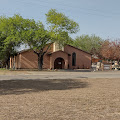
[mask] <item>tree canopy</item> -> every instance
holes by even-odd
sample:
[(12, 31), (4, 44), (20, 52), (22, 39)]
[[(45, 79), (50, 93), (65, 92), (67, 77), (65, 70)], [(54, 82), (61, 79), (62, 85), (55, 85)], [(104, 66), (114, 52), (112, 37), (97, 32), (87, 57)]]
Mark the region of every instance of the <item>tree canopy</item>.
[(9, 17), (1, 16), (0, 19), (0, 50), (1, 48), (0, 53), (1, 58), (4, 63), (8, 64), (9, 59), (11, 55), (15, 54), (15, 47), (20, 45), (21, 41), (21, 38), (22, 26), (23, 28), (22, 24), (23, 18), (19, 15), (14, 15), (13, 17)]
[(49, 31), (50, 31), (52, 36), (54, 37), (57, 42), (58, 40), (58, 43), (63, 44), (63, 45), (67, 43), (71, 42), (71, 38), (70, 38), (69, 34), (71, 34), (75, 33), (79, 31), (79, 27), (78, 23), (77, 23), (70, 19), (62, 13), (56, 12), (58, 11), (54, 9), (50, 9), (52, 10), (49, 10), (47, 14), (46, 13), (47, 24), (51, 25), (49, 27)]
[(89, 52), (89, 53), (98, 55), (100, 51), (99, 52), (101, 45), (101, 44), (103, 41), (101, 38), (95, 35), (90, 35), (92, 36), (87, 35), (83, 35), (81, 36), (77, 36), (73, 42), (72, 45), (85, 51)]
[(47, 23), (50, 23), (51, 25), (51, 29), (57, 32), (62, 31), (69, 32), (70, 33), (74, 33), (78, 32), (79, 28), (79, 27), (78, 23), (77, 23), (70, 19), (62, 13), (57, 12), (55, 9), (51, 9), (51, 11), (50, 9), (46, 15), (47, 19)]
[(101, 56), (106, 59), (111, 60), (115, 60), (120, 61), (120, 41), (118, 40), (113, 41), (107, 40), (105, 40), (102, 44), (102, 46), (100, 52)]

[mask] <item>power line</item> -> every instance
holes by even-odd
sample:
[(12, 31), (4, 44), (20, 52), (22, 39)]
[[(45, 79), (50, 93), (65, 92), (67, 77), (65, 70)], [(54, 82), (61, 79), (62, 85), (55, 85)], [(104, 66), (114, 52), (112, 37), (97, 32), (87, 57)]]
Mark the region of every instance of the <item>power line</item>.
[[(103, 14), (103, 12), (105, 12), (104, 10), (102, 13), (101, 10), (98, 10), (99, 9), (81, 8), (81, 7), (74, 7), (74, 6), (69, 6), (64, 4), (64, 3), (62, 3), (60, 4), (60, 3), (56, 3), (57, 5), (61, 5), (65, 7), (69, 7), (70, 8), (80, 9), (82, 11), (82, 10), (89, 10), (89, 11), (94, 11), (94, 12), (97, 12), (100, 13), (100, 16), (106, 16), (106, 15), (101, 15), (101, 13)], [(31, 3), (38, 4), (39, 2), (46, 3), (48, 4), (49, 2), (45, 2), (45, 1), (38, 1), (38, 0), (34, 0), (34, 2), (32, 0)], [(117, 12), (116, 14), (115, 12), (111, 12), (112, 13), (112, 15), (120, 15), (120, 13)], [(40, 5), (40, 6), (49, 7), (45, 5)], [(112, 17), (113, 16), (107, 15), (107, 17)], [(95, 13), (94, 14), (92, 13), (93, 15), (96, 15), (99, 16), (98, 14), (95, 14)], [(30, 4), (30, 1), (28, 2), (26, 1), (26, 3), (29, 3)], [(24, 1), (19, 1), (19, 2), (24, 2)], [(37, 1), (38, 3), (35, 3), (35, 1)], [(91, 14), (91, 13), (88, 13), (88, 14)], [(55, 3), (55, 2), (54, 3)], [(86, 13), (87, 14), (87, 13)]]
[[(57, 3), (57, 5), (61, 5), (66, 7), (79, 9), (80, 14), (89, 15), (99, 16), (111, 18), (114, 16), (109, 15), (105, 15), (102, 13), (103, 14), (99, 13), (101, 14), (95, 13), (91, 13), (90, 11), (99, 12), (101, 12), (99, 10), (91, 9), (87, 9), (76, 7), (66, 5), (62, 3), (63, 4)], [(47, 7), (47, 8), (50, 6), (46, 5), (42, 5), (39, 3), (32, 2), (28, 1), (30, 2), (26, 1), (24, 1), (20, 0), (22, 1), (16, 0), (16, 2), (19, 2), (20, 4), (20, 2), (33, 6), (33, 4), (36, 4), (43, 7)], [(50, 3), (48, 2), (42, 1), (34, 0), (35, 1), (45, 3)], [(70, 10), (64, 10), (70, 12), (71, 8)], [(88, 11), (90, 12), (86, 12), (85, 10), (90, 10)], [(42, 10), (41, 13), (44, 13)], [(65, 9), (60, 9), (63, 10)], [(114, 15), (116, 14), (111, 14)], [(120, 15), (120, 14), (119, 13), (119, 15)]]

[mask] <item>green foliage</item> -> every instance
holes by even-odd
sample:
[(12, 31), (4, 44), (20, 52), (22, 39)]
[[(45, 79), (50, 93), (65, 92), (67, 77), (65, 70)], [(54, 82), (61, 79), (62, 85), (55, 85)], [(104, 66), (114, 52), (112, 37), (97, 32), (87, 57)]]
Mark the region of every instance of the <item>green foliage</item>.
[(49, 33), (46, 29), (45, 31), (43, 24), (40, 22), (35, 22), (34, 20), (26, 19), (24, 29), (25, 29), (23, 33), (22, 32), (23, 41), (29, 45), (31, 49), (33, 49), (35, 51), (39, 51), (45, 47), (47, 43), (49, 43), (51, 41)]
[(1, 32), (1, 37), (6, 39), (5, 44), (6, 42), (6, 45), (10, 43), (11, 42), (13, 42), (15, 44), (19, 43), (17, 42), (20, 41), (20, 35), (22, 24), (23, 18), (22, 17), (18, 15), (14, 15), (13, 17), (7, 17), (9, 18), (5, 17), (1, 17), (0, 20), (0, 30), (2, 33)]
[(9, 58), (9, 57), (15, 53), (15, 47), (20, 45), (21, 41), (22, 24), (23, 19), (22, 17), (18, 15), (14, 15), (13, 17), (9, 17), (1, 16), (0, 19), (0, 56), (1, 56), (0, 58), (2, 61), (3, 62), (7, 64), (8, 64)]
[(51, 11), (50, 9), (46, 15), (47, 19), (47, 23), (51, 25), (49, 26), (52, 37), (57, 41), (62, 44), (68, 43), (71, 39), (69, 36), (69, 34), (75, 33), (78, 32), (79, 28), (79, 27), (78, 23), (77, 23), (70, 19), (62, 13), (57, 12), (55, 9), (51, 9)]
[(51, 9), (51, 11), (50, 9), (46, 15), (47, 17), (47, 22), (51, 24), (52, 26), (51, 25), (52, 30), (59, 31), (63, 31), (61, 30), (72, 33), (76, 33), (79, 29), (79, 25), (75, 22), (72, 20), (71, 20), (66, 16), (62, 13), (57, 12), (55, 9)]
[(83, 36), (75, 37), (77, 38), (73, 41), (72, 45), (83, 50), (88, 52), (92, 54), (99, 54), (99, 49), (100, 51), (101, 43), (104, 41), (99, 37), (94, 35), (88, 36), (90, 35), (81, 35)]

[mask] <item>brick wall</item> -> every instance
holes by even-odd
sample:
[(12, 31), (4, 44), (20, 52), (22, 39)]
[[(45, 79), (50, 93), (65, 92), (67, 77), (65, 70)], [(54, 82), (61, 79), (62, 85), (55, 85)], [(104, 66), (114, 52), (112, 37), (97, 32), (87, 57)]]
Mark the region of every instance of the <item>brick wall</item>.
[[(82, 69), (91, 68), (91, 55), (81, 50), (80, 50), (68, 45), (66, 45), (64, 49), (64, 51), (70, 54), (69, 59), (68, 57), (69, 61), (69, 68), (72, 69), (78, 69), (78, 68)], [(72, 53), (75, 52), (76, 54), (76, 66), (72, 66)]]
[[(17, 57), (17, 62), (16, 60), (17, 68), (19, 68), (26, 69), (26, 68), (30, 69), (34, 69), (38, 68), (38, 57), (34, 52), (33, 50), (29, 50), (27, 51), (21, 52)], [(45, 69), (50, 68), (50, 57), (47, 53), (52, 52), (53, 52), (53, 44), (51, 44), (46, 54), (44, 55), (43, 62), (43, 68), (47, 68)], [(44, 48), (44, 51), (46, 51), (49, 44)]]
[(37, 68), (38, 64), (38, 59), (36, 54), (31, 50), (25, 52), (23, 52), (19, 55), (21, 55), (20, 60), (20, 68), (24, 69), (27, 68), (31, 68), (29, 69), (36, 68)]

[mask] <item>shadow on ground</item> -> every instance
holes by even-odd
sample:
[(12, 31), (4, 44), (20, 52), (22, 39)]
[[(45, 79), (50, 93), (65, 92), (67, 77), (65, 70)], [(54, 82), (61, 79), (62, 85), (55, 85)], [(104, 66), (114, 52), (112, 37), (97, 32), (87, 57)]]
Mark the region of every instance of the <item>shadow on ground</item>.
[(83, 88), (88, 87), (88, 83), (87, 82), (83, 82), (79, 80), (80, 81), (67, 79), (63, 80), (49, 79), (45, 80), (45, 79), (43, 80), (39, 79), (41, 80), (37, 79), (33, 80), (29, 79), (25, 80), (19, 79), (20, 80), (16, 79), (18, 80), (4, 80), (0, 81), (0, 95), (16, 94), (23, 94), (33, 92), (47, 91), (50, 90), (65, 90), (79, 88)]

